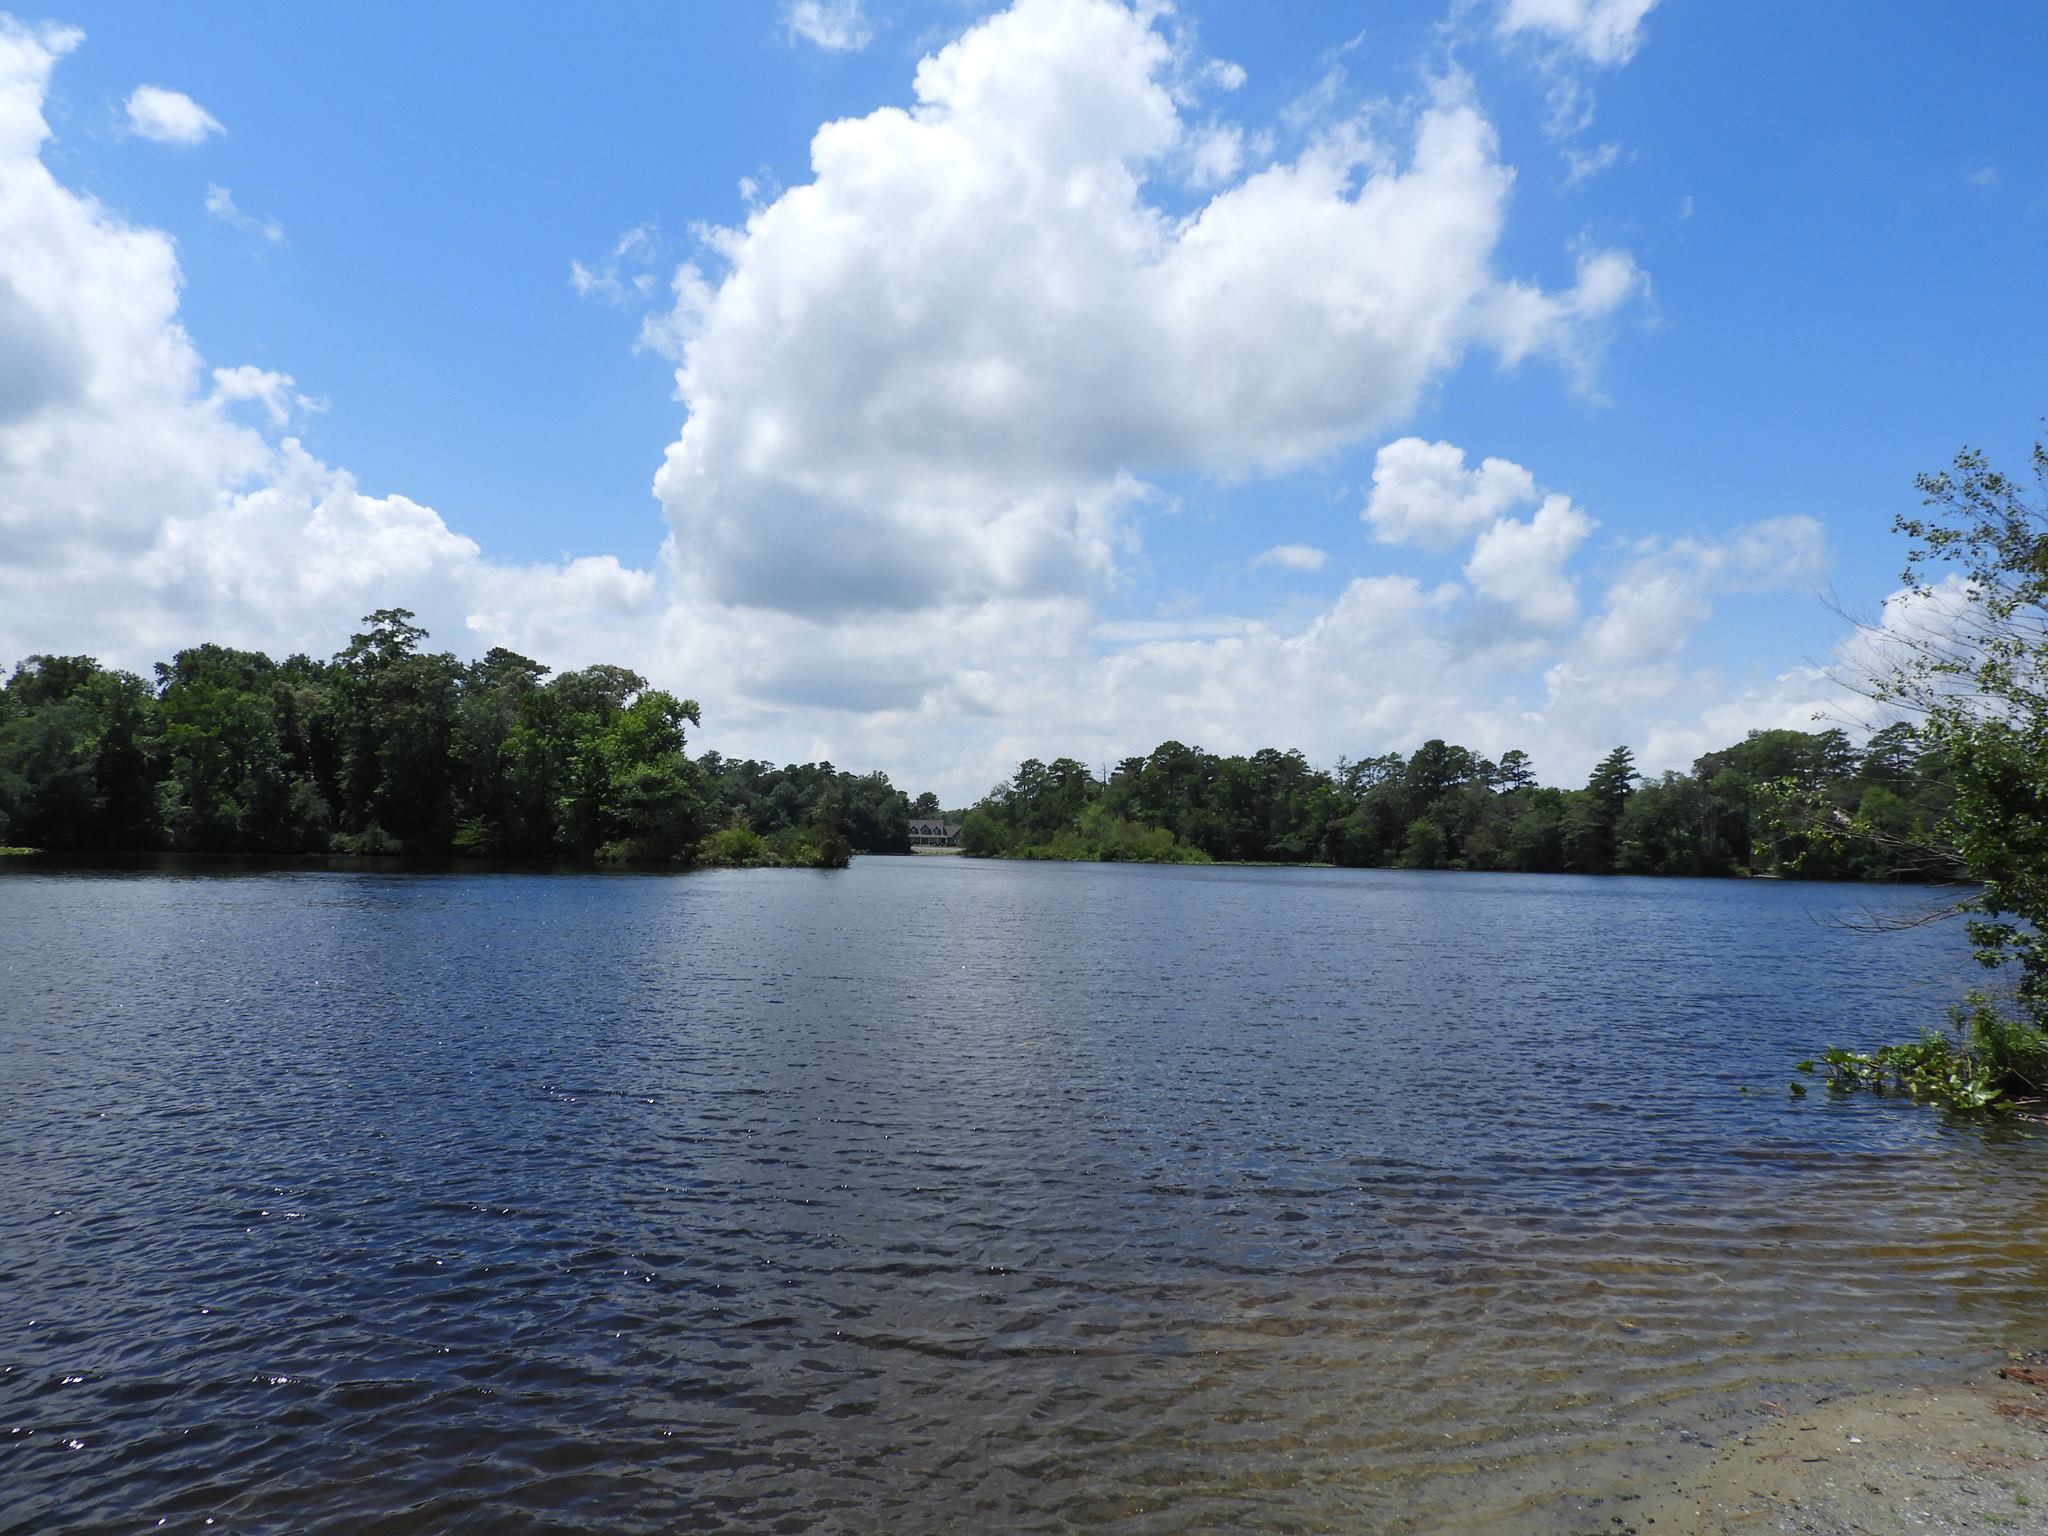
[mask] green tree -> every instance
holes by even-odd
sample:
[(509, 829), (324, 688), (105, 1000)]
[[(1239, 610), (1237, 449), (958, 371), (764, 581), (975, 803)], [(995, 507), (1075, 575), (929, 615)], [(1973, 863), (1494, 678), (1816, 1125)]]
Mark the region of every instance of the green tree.
[(12, 672), (0, 701), (0, 840), (51, 849), (148, 847), (154, 838), (154, 701), (144, 683), (130, 673), (102, 669), (91, 657), (36, 656), (27, 659)]
[(380, 609), (365, 617), (365, 627), (335, 659), (336, 699), (341, 741), (340, 810), (345, 846), (372, 853), (397, 848), (436, 851), (449, 845), (456, 822), (451, 735), (462, 669), (453, 655), (420, 652), (427, 631), (414, 624), (411, 610)]
[(1399, 863), (1406, 869), (1439, 869), (1445, 867), (1448, 859), (1449, 841), (1441, 824), (1430, 816), (1416, 818), (1407, 829)]
[(1532, 763), (1527, 753), (1519, 749), (1511, 749), (1503, 754), (1495, 771), (1493, 782), (1502, 790), (1511, 792), (1518, 789), (1533, 787), (1536, 781)]
[(1581, 873), (1606, 873), (1614, 868), (1621, 820), (1637, 777), (1631, 750), (1625, 746), (1616, 746), (1593, 770), (1584, 791), (1572, 800), (1565, 817), (1563, 836), (1566, 867)]
[(1668, 772), (1654, 781), (1646, 780), (1626, 798), (1616, 828), (1615, 868), (1624, 872), (1675, 875), (1695, 875), (1727, 872), (1727, 851), (1718, 838), (1714, 805), (1709, 790), (1694, 776)]
[(164, 777), (157, 793), (164, 835), (172, 847), (205, 851), (292, 852), (324, 850), (328, 834), (326, 802), (295, 759), (294, 745), (280, 721), (280, 704), (295, 697), (269, 656), (208, 644), (185, 650), (156, 668)]
[(1509, 829), (1505, 858), (1506, 867), (1523, 872), (1560, 872), (1567, 868), (1565, 833), (1569, 806), (1581, 796), (1553, 788), (1534, 788), (1517, 796), (1521, 806)]
[(700, 724), (699, 705), (659, 690), (645, 690), (615, 715), (590, 749), (602, 766), (604, 780), (597, 820), (603, 845), (618, 856), (642, 859), (672, 859), (681, 856), (703, 836), (705, 803), (698, 768), (686, 758), (684, 724)]
[(1918, 477), (1924, 512), (1896, 517), (1893, 529), (1910, 540), (1904, 575), (1917, 622), (1876, 630), (1882, 660), (1868, 680), (1875, 699), (1919, 715), (1921, 741), (1946, 764), (1954, 795), (1941, 828), (1982, 885), (1962, 903), (1976, 959), (2009, 982), (2002, 997), (1974, 991), (1958, 1012), (1960, 1064), (1942, 1061), (1931, 1074), (1920, 1056), (1893, 1057), (1911, 1085), (1961, 1084), (1941, 1096), (1968, 1102), (1997, 1094), (2048, 1092), (2048, 439), (2033, 447), (2031, 486), (1997, 471), (1981, 451), (1964, 450), (1949, 471)]

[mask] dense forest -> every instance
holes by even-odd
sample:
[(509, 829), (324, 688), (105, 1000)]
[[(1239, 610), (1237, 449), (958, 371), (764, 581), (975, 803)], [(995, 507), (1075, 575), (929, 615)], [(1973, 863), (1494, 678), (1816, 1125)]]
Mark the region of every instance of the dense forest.
[(1628, 747), (1616, 747), (1575, 790), (1540, 786), (1527, 754), (1510, 750), (1497, 762), (1437, 739), (1407, 755), (1387, 754), (1320, 770), (1291, 750), (1222, 757), (1171, 741), (1100, 776), (1074, 760), (1028, 761), (965, 816), (960, 843), (972, 855), (1071, 859), (1265, 862), (1563, 872), (1716, 875), (1751, 873), (1846, 879), (1947, 878), (1959, 873), (1935, 832), (1952, 798), (1945, 765), (1907, 722), (1879, 729), (1860, 750), (1842, 730), (1768, 730), (1698, 759), (1690, 773), (1639, 776)]
[(686, 727), (700, 724), (698, 708), (619, 666), (597, 665), (562, 673), (500, 648), (469, 664), (431, 649), (407, 609), (372, 613), (344, 651), (326, 661), (199, 645), (155, 666), (153, 683), (80, 656), (35, 656), (19, 664), (0, 691), (0, 843), (50, 850), (156, 850), (270, 854), (331, 853), (672, 861), (693, 864), (843, 865), (852, 851), (906, 851), (911, 802), (881, 774), (851, 775), (827, 763), (784, 767), (686, 753)]
[[(610, 664), (559, 673), (502, 648), (471, 663), (426, 648), (426, 633), (402, 610), (379, 610), (331, 661), (200, 645), (156, 666), (153, 683), (82, 657), (32, 656), (0, 688), (0, 842), (49, 850), (159, 850), (256, 854), (338, 853), (839, 866), (854, 852), (908, 852), (907, 818), (939, 813), (931, 794), (911, 800), (883, 775), (687, 754), (686, 729), (700, 724), (699, 707)], [(961, 818), (967, 854), (1070, 859), (1263, 862), (1599, 873), (1720, 874), (1751, 872), (1822, 878), (1934, 878), (1959, 872), (1934, 849), (1951, 790), (1944, 762), (1903, 722), (1879, 731), (1859, 750), (1842, 731), (1767, 730), (1697, 760), (1691, 773), (1640, 777), (1625, 746), (1614, 749), (1580, 789), (1541, 787), (1524, 752), (1491, 760), (1443, 741), (1319, 770), (1295, 750), (1222, 757), (1171, 741), (1100, 776), (1071, 758), (1030, 762)]]

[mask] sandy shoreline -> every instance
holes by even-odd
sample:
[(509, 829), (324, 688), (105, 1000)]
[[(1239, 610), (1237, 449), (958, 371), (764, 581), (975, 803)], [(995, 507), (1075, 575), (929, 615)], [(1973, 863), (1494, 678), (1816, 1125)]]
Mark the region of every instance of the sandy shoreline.
[(1862, 1536), (1885, 1532), (2048, 1532), (2048, 1361), (2032, 1358), (1987, 1367), (1969, 1379), (1888, 1392), (1843, 1396), (1803, 1407), (1791, 1404), (1675, 1479), (1673, 1487), (1615, 1507), (1615, 1500), (1583, 1508), (1570, 1530), (1722, 1536), (1726, 1533), (1799, 1533), (1803, 1536)]

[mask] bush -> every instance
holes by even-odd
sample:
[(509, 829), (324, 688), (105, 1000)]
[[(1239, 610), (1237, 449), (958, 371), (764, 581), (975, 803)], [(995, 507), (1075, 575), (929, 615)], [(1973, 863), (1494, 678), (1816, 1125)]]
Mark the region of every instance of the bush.
[(765, 845), (761, 837), (744, 825), (735, 824), (719, 830), (698, 845), (694, 862), (716, 866), (747, 867), (763, 862)]
[(697, 866), (736, 868), (845, 868), (850, 862), (852, 850), (847, 838), (833, 829), (816, 827), (782, 827), (764, 837), (737, 821), (697, 843), (689, 861)]
[(1968, 1006), (1952, 1011), (1953, 1033), (1945, 1035), (1931, 1030), (1920, 1039), (1863, 1053), (1830, 1047), (1819, 1064), (1810, 1060), (1797, 1063), (1799, 1071), (1811, 1073), (1824, 1064), (1831, 1089), (1900, 1092), (1917, 1101), (1937, 1103), (1956, 1110), (1976, 1111), (2041, 1096), (2048, 1088), (2048, 1031), (2005, 1015), (1980, 994), (1973, 994)]

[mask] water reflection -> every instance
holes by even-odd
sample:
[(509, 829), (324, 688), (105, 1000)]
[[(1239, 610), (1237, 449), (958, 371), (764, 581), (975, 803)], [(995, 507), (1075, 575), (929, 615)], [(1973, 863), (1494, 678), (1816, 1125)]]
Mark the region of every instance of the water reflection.
[(1787, 1099), (1786, 1066), (1824, 1041), (1861, 1044), (1917, 1030), (1968, 977), (1959, 935), (1934, 929), (1873, 939), (1827, 922), (1833, 910), (1914, 895), (1792, 886), (862, 861), (842, 876), (772, 873), (657, 880), (367, 874), (0, 877), (0, 1152), (11, 1175), (0, 1197), (0, 1513), (7, 1529), (196, 1528), (209, 1515), (238, 1528), (1440, 1530), (1541, 1525), (1555, 1495), (1625, 1478), (1771, 1395), (1908, 1379), (1966, 1351), (2031, 1342), (2048, 1295), (2040, 1146), (1886, 1103)]

